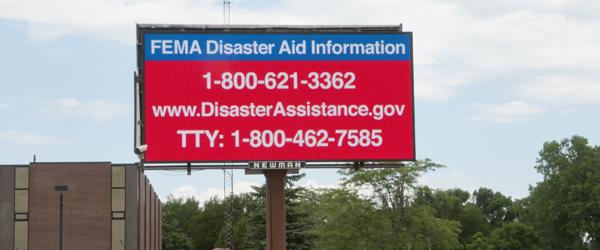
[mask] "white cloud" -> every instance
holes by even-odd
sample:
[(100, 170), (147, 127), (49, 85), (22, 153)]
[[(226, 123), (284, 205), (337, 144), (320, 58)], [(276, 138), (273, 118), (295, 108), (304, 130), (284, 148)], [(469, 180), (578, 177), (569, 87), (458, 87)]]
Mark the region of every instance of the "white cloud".
[(129, 105), (117, 103), (109, 103), (103, 100), (92, 102), (81, 101), (71, 98), (61, 98), (50, 104), (46, 108), (42, 110), (42, 113), (56, 115), (60, 117), (64, 116), (79, 117), (91, 117), (100, 120), (107, 120), (117, 118), (126, 117), (132, 113), (131, 106)]
[(10, 108), (10, 104), (0, 104), (0, 109), (6, 109)]
[(64, 138), (52, 136), (39, 135), (31, 133), (25, 132), (21, 133), (16, 130), (9, 130), (0, 132), (0, 141), (5, 141), (25, 145), (32, 145), (36, 146), (49, 145), (59, 145), (61, 146), (68, 145), (75, 141), (75, 139), (69, 138)]
[[(528, 1), (506, 0), (485, 1), (467, 0), (448, 1), (434, 0), (415, 1), (401, 0), (382, 0), (366, 1), (362, 0), (330, 1), (313, 0), (249, 1), (243, 0), (231, 7), (231, 24), (321, 25), (353, 24), (370, 25), (393, 24), (404, 21), (404, 29), (414, 31), (415, 94), (417, 98), (424, 100), (444, 101), (459, 97), (463, 86), (490, 84), (488, 79), (509, 77), (530, 78), (538, 73), (534, 69), (553, 69), (558, 72), (551, 77), (570, 76), (569, 69), (582, 69), (597, 73), (600, 69), (600, 35), (599, 2), (595, 0), (570, 1), (558, 0), (536, 0)], [(135, 41), (135, 23), (222, 24), (222, 2), (214, 0), (96, 0), (80, 1), (58, 0), (0, 0), (0, 17), (27, 22), (31, 38), (38, 41), (47, 41), (68, 35), (81, 35), (133, 45)], [(550, 82), (545, 81), (534, 86), (534, 90), (545, 89), (551, 92), (561, 92)], [(507, 82), (501, 89), (513, 92), (523, 84)], [(559, 101), (570, 102), (573, 98), (566, 95), (556, 95)], [(588, 94), (585, 99), (600, 101), (600, 95)]]
[(459, 188), (471, 192), (483, 186), (483, 184), (479, 182), (466, 177), (462, 174), (457, 173), (453, 173), (449, 175), (440, 175), (433, 173), (429, 173), (420, 177), (418, 182), (420, 185), (424, 185), (434, 189), (446, 189)]
[(23, 21), (29, 23), (29, 35), (36, 41), (50, 41), (66, 35), (81, 34), (103, 40), (117, 41), (122, 43), (134, 45), (135, 41), (135, 23), (179, 23), (184, 24), (201, 23), (221, 21), (222, 12), (218, 1), (204, 0), (197, 1), (189, 0), (158, 0), (154, 1), (132, 0), (95, 0), (81, 1), (59, 0), (52, 1), (34, 0), (0, 0), (0, 17)]
[(475, 72), (470, 72), (464, 71), (460, 72), (456, 72), (454, 68), (441, 66), (422, 66), (415, 69), (415, 92), (416, 98), (431, 101), (446, 101), (457, 96), (459, 87), (466, 86), (473, 83), (474, 79), (477, 79), (479, 73)]
[[(176, 198), (184, 197), (183, 198), (189, 197), (193, 197), (200, 201), (201, 205), (212, 197), (217, 196), (222, 200), (224, 193), (224, 188), (210, 188), (206, 191), (202, 192), (196, 188), (190, 185), (185, 185), (173, 190), (172, 195)], [(250, 186), (260, 186), (260, 184), (256, 183), (240, 181), (241, 182), (235, 182), (233, 189), (235, 194), (245, 193), (254, 191)]]
[(590, 74), (582, 77), (585, 73), (579, 72), (568, 75), (556, 75), (539, 77), (532, 82), (527, 84), (523, 84), (519, 89), (520, 94), (537, 101), (548, 102), (552, 102), (552, 104), (561, 106), (566, 104), (577, 103), (596, 103), (600, 102), (600, 80), (600, 74), (596, 73)]
[(517, 101), (504, 104), (496, 104), (474, 103), (469, 106), (479, 111), (480, 113), (469, 117), (468, 120), (483, 121), (490, 121), (504, 123), (515, 123), (529, 121), (532, 115), (544, 113), (544, 109), (534, 104), (528, 104), (521, 101)]
[(331, 184), (321, 185), (317, 183), (314, 180), (310, 179), (312, 180), (307, 180), (307, 182), (303, 185), (299, 185), (306, 188), (314, 189), (319, 188), (336, 188), (339, 186)]
[(568, 110), (561, 111), (560, 110), (558, 114), (561, 115), (567, 115), (575, 113), (577, 111), (574, 109), (566, 109)]

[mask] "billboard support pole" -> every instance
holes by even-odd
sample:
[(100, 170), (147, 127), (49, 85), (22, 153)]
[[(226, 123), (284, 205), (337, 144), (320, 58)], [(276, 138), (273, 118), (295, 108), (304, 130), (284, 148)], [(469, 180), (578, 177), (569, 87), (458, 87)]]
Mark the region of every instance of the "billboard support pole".
[(267, 219), (266, 217), (267, 245), (267, 250), (282, 250), (286, 249), (285, 202), (285, 178), (287, 170), (268, 170), (264, 172), (266, 179), (266, 211)]

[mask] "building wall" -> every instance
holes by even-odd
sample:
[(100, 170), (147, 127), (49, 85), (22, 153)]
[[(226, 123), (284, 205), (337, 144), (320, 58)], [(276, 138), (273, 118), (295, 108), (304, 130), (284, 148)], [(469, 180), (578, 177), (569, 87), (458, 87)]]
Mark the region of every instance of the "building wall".
[(0, 166), (0, 236), (0, 250), (13, 250), (14, 238), (14, 173), (14, 166)]
[[(162, 204), (148, 179), (136, 164), (126, 164), (114, 165), (108, 162), (100, 163), (34, 163), (16, 166), (0, 165), (0, 250), (15, 250), (15, 239), (16, 231), (20, 232), (20, 250), (59, 249), (60, 194), (63, 193), (63, 250), (109, 249), (144, 250), (160, 250), (162, 233)], [(16, 192), (22, 197), (24, 190), (26, 195), (17, 202), (19, 204), (25, 202), (27, 211), (16, 212)], [(55, 191), (55, 186), (68, 186), (68, 191)], [(17, 171), (20, 177), (16, 182), (15, 175)], [(19, 230), (14, 226), (19, 223)], [(19, 210), (23, 210), (21, 204)]]
[[(29, 250), (44, 250), (59, 249), (59, 238), (60, 194), (63, 194), (64, 207), (63, 212), (63, 250), (111, 249), (111, 163), (52, 164), (45, 163), (39, 164), (33, 162), (30, 166), (30, 191), (29, 230)], [(68, 185), (68, 191), (55, 191), (57, 185)]]
[(140, 180), (144, 180), (140, 184), (139, 192), (141, 197), (139, 201), (140, 206), (139, 209), (140, 213), (138, 217), (143, 219), (139, 221), (140, 238), (138, 242), (140, 242), (139, 249), (144, 250), (162, 250), (162, 215), (160, 214), (162, 211), (162, 203), (155, 192), (153, 187), (149, 182), (148, 178), (144, 176), (143, 179), (140, 175)]
[(126, 249), (131, 249), (135, 250), (138, 249), (138, 218), (139, 220), (138, 211), (139, 213), (138, 204), (139, 195), (138, 188), (139, 172), (136, 165), (127, 165), (126, 168), (126, 214), (125, 218), (126, 222)]
[(150, 250), (151, 248), (151, 229), (150, 231), (151, 225), (151, 219), (150, 221), (151, 215), (151, 205), (150, 207), (151, 201), (151, 194), (150, 196), (151, 190), (151, 186), (146, 176), (145, 181), (145, 195), (146, 197), (144, 207), (145, 205), (145, 226), (144, 230), (145, 238), (145, 244), (144, 249), (146, 250)]
[(145, 214), (146, 209), (145, 205), (146, 197), (146, 181), (145, 183), (146, 177), (142, 172), (139, 176), (139, 180), (138, 185), (139, 186), (138, 193), (139, 201), (138, 199), (139, 204), (139, 208), (138, 217), (142, 219), (138, 219), (138, 235), (139, 249), (142, 250), (146, 249), (145, 247), (146, 241), (145, 224), (146, 212)]
[(156, 250), (155, 241), (155, 236), (156, 238), (154, 227), (155, 227), (154, 210), (155, 203), (154, 192), (152, 185), (150, 185), (149, 200), (150, 201), (147, 206), (149, 207), (149, 221), (150, 223), (148, 229), (150, 236), (150, 241), (149, 246), (151, 250)]

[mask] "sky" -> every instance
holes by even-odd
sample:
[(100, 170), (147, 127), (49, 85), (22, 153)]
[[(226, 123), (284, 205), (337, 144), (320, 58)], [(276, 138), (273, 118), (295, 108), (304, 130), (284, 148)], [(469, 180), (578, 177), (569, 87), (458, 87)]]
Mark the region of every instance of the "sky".
[[(402, 22), (404, 30), (413, 32), (416, 150), (417, 159), (428, 158), (447, 167), (427, 174), (419, 180), (420, 184), (442, 189), (459, 188), (472, 191), (483, 186), (517, 199), (529, 196), (528, 187), (543, 179), (535, 170), (536, 160), (544, 142), (563, 139), (578, 135), (588, 138), (590, 145), (600, 145), (600, 0), (493, 0), (487, 1), (465, 0), (444, 1), (364, 0), (264, 0), (260, 1), (238, 0), (231, 4), (231, 24), (294, 25), (397, 25)], [(133, 163), (139, 161), (133, 152), (134, 114), (133, 74), (136, 69), (135, 24), (223, 24), (222, 1), (200, 0), (53, 0), (0, 0), (0, 164), (29, 164), (35, 154), (38, 162), (74, 162), (107, 161), (115, 163)], [(193, 196), (203, 201), (214, 195), (223, 195), (223, 172), (219, 170), (201, 170), (188, 175), (182, 171), (145, 171), (158, 194), (164, 200), (171, 194), (177, 197)], [(340, 180), (336, 170), (301, 170), (308, 175), (298, 184), (317, 187), (336, 187)], [(252, 191), (250, 186), (264, 184), (264, 175), (246, 175), (239, 169), (233, 172), (235, 193)]]

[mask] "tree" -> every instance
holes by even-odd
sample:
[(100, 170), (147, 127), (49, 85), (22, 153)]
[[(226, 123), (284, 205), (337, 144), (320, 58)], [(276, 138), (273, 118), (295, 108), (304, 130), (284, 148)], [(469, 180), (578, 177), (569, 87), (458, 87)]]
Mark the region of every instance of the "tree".
[(543, 249), (540, 247), (541, 241), (539, 236), (531, 226), (517, 222), (506, 222), (508, 223), (503, 223), (501, 227), (495, 229), (490, 237), (485, 237), (483, 233), (479, 232), (472, 236), (472, 242), (465, 247), (466, 250), (534, 250)]
[(371, 247), (382, 249), (404, 249), (408, 246), (420, 248), (445, 249), (451, 249), (461, 247), (457, 237), (460, 232), (460, 224), (454, 221), (435, 218), (436, 211), (429, 202), (419, 200), (416, 193), (418, 189), (417, 180), (422, 174), (445, 166), (436, 164), (427, 159), (409, 164), (401, 168), (363, 169), (353, 174), (350, 170), (342, 170), (338, 172), (344, 175), (342, 187), (352, 190), (366, 189), (373, 192), (368, 198), (375, 206), (375, 211), (368, 216), (383, 220), (383, 225), (379, 228), (378, 235), (383, 235), (387, 237), (385, 242), (377, 242), (377, 246)]
[(491, 189), (481, 187), (479, 190), (474, 191), (473, 194), (477, 205), (480, 209), (487, 217), (493, 227), (498, 227), (502, 226), (503, 222), (508, 222), (513, 221), (515, 217), (514, 214), (510, 213), (510, 208), (512, 205), (512, 201), (511, 196), (507, 197), (503, 195), (499, 192), (494, 193)]
[[(247, 214), (250, 209), (250, 207), (253, 203), (253, 197), (248, 193), (243, 193), (238, 195), (234, 195), (234, 203), (233, 201), (234, 208), (234, 249), (245, 249), (246, 246), (245, 235), (247, 233), (249, 225), (247, 220), (248, 215)], [(221, 248), (225, 245), (224, 242), (224, 226), (219, 231), (219, 235), (216, 242), (214, 244), (214, 248)]]
[(185, 233), (183, 229), (180, 225), (178, 219), (174, 219), (163, 225), (162, 244), (162, 249), (167, 250), (192, 250), (192, 242), (189, 235)]
[(463, 208), (462, 212), (454, 219), (460, 222), (462, 227), (462, 231), (459, 237), (459, 242), (465, 246), (470, 243), (472, 243), (472, 238), (476, 233), (480, 233), (485, 236), (489, 236), (491, 232), (491, 223), (489, 223), (486, 216), (482, 213), (477, 205), (473, 203), (467, 203)]
[(185, 198), (176, 198), (171, 195), (167, 197), (167, 201), (162, 205), (163, 237), (163, 248), (167, 250), (191, 249), (191, 239), (189, 234), (188, 227), (192, 217), (195, 216), (199, 209), (199, 201), (192, 197)]
[(431, 190), (428, 186), (418, 187), (416, 191), (419, 202), (429, 203), (435, 210), (435, 214), (436, 218), (461, 222), (460, 223), (462, 228), (459, 238), (459, 242), (463, 245), (471, 243), (473, 235), (478, 232), (482, 232), (486, 236), (490, 235), (491, 224), (488, 222), (487, 218), (480, 210), (478, 206), (471, 202), (467, 202), (470, 200), (470, 193), (467, 191), (456, 188), (457, 189), (441, 190)]
[[(291, 250), (305, 250), (312, 249), (314, 239), (316, 236), (310, 230), (314, 223), (312, 220), (311, 211), (302, 209), (301, 203), (304, 194), (305, 188), (297, 186), (293, 184), (302, 178), (307, 174), (294, 175), (286, 176), (285, 204), (286, 224), (286, 249)], [(266, 249), (266, 198), (265, 184), (259, 187), (253, 186), (254, 192), (250, 194), (254, 197), (254, 202), (249, 207), (249, 213), (248, 217), (249, 227), (248, 232), (245, 237), (246, 241), (246, 249)]]
[(560, 142), (554, 141), (544, 143), (544, 147), (539, 153), (536, 168), (537, 172), (544, 175), (543, 181), (538, 183), (536, 187), (530, 187), (529, 210), (534, 227), (549, 244), (549, 249), (586, 249), (592, 248), (600, 249), (600, 147), (588, 145), (587, 139), (580, 136), (574, 136), (570, 139), (565, 139)]
[(526, 225), (522, 223), (516, 222), (508, 222), (503, 224), (501, 228), (497, 228), (492, 232), (492, 236), (490, 238), (491, 245), (493, 245), (495, 250), (533, 250), (540, 249), (540, 238), (531, 226)]
[(462, 203), (466, 203), (471, 197), (471, 195), (468, 191), (460, 189), (461, 188), (454, 188), (456, 189), (451, 189), (447, 190), (447, 193), (450, 195), (460, 198), (460, 199)]
[(472, 240), (470, 241), (473, 243), (470, 243), (465, 246), (465, 250), (494, 250), (494, 247), (490, 242), (489, 238), (485, 236), (482, 232), (478, 232), (472, 236)]
[(368, 199), (362, 199), (356, 190), (340, 189), (335, 188), (331, 189), (322, 189), (311, 191), (304, 203), (305, 209), (315, 211), (313, 215), (316, 224), (313, 228), (313, 233), (319, 236), (316, 242), (317, 249), (345, 249), (343, 250), (376, 249), (385, 243), (389, 236), (389, 233), (382, 233), (386, 225), (386, 218), (384, 218), (382, 213), (377, 213), (377, 204)]
[(302, 209), (301, 205), (306, 188), (295, 185), (294, 184), (306, 175), (304, 172), (303, 174), (286, 176), (285, 204), (286, 214), (286, 249), (295, 250), (307, 250), (312, 249), (316, 235), (312, 233), (311, 229), (315, 223), (311, 216), (314, 211)]
[[(429, 203), (435, 210), (436, 217), (441, 219), (454, 220), (461, 214), (464, 206), (463, 203), (469, 198), (460, 197), (453, 195), (453, 191), (458, 193), (460, 189), (448, 190), (431, 190), (428, 186), (424, 186), (417, 188), (417, 197), (422, 197), (423, 200)], [(469, 193), (465, 191), (468, 194)]]
[(252, 203), (248, 212), (248, 221), (249, 225), (248, 230), (244, 236), (245, 242), (245, 249), (250, 250), (259, 250), (266, 249), (266, 190), (265, 183), (259, 187), (255, 186), (250, 187), (255, 191), (250, 193), (253, 198)]
[(204, 202), (202, 207), (192, 219), (189, 226), (189, 230), (193, 245), (193, 250), (212, 250), (224, 225), (224, 209), (223, 202), (217, 196), (213, 196), (208, 200)]

